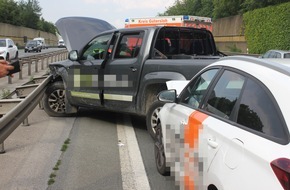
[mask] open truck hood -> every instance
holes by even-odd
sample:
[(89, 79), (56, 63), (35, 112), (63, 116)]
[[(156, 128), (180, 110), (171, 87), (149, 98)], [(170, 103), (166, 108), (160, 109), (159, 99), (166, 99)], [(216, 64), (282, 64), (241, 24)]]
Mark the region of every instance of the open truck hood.
[(96, 36), (100, 33), (109, 30), (115, 29), (115, 27), (103, 20), (98, 19), (94, 18), (84, 17), (65, 17), (60, 19), (56, 22), (56, 26), (65, 43), (68, 50), (69, 51), (73, 50), (77, 50), (79, 53), (84, 47), (84, 46)]

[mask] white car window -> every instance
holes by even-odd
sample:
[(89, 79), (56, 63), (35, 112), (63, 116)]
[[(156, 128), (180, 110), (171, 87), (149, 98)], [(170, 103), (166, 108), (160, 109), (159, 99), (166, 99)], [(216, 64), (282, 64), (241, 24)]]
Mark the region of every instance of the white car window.
[(290, 53), (285, 53), (284, 56), (284, 58), (290, 58)]
[(239, 97), (245, 81), (245, 77), (237, 73), (236, 73), (229, 71), (225, 71), (219, 79), (213, 90), (211, 92), (206, 104), (205, 105), (204, 109), (207, 111), (224, 118), (229, 119), (231, 115), (235, 105)]
[(270, 55), (272, 51), (269, 51), (265, 53), (263, 57), (264, 58), (270, 58)]
[(193, 108), (198, 108), (208, 88), (219, 69), (212, 69), (206, 71), (199, 76), (192, 80), (182, 93), (180, 96), (180, 103), (185, 104)]
[(275, 140), (282, 141), (287, 140), (287, 134), (285, 130), (283, 118), (281, 112), (275, 104), (275, 100), (269, 91), (261, 84), (250, 79), (249, 79), (246, 84), (244, 89), (239, 107), (238, 113), (237, 122), (238, 123), (250, 129), (261, 133)]
[(0, 47), (6, 47), (6, 40), (0, 40)]
[(274, 57), (275, 58), (281, 58), (281, 53), (279, 52), (275, 52)]

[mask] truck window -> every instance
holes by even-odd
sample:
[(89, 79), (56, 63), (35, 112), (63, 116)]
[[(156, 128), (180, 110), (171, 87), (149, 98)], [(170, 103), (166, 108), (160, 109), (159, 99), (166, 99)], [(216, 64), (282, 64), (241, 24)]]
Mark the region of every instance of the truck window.
[(155, 44), (152, 58), (154, 59), (158, 58), (177, 59), (189, 59), (193, 58), (197, 56), (210, 55), (215, 55), (216, 53), (214, 48), (212, 44), (211, 45), (212, 38), (209, 32), (205, 30), (190, 28), (182, 27), (184, 28), (167, 27), (163, 27), (159, 32)]
[(104, 56), (105, 52), (108, 48), (108, 43), (112, 36), (112, 34), (108, 34), (106, 35), (97, 37), (90, 42), (85, 48), (85, 50), (82, 56), (81, 55), (81, 60), (91, 60), (100, 59), (104, 59)]
[(120, 58), (134, 58), (138, 56), (143, 39), (143, 33), (138, 33), (136, 34), (123, 34), (120, 39), (116, 49), (115, 58), (119, 59)]

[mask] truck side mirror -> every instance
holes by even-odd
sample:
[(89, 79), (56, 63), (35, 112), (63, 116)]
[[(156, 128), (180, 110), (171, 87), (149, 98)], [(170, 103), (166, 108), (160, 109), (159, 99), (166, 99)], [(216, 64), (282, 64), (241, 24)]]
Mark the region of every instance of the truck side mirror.
[(72, 61), (77, 61), (79, 58), (77, 50), (74, 50), (70, 51), (68, 55), (68, 59)]

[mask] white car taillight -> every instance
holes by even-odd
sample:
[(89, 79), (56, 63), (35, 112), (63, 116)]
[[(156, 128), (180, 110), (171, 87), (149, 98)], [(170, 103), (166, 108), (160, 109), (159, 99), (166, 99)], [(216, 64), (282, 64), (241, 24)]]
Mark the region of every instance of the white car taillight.
[(270, 164), (276, 176), (284, 189), (285, 190), (289, 190), (290, 188), (290, 160), (286, 158), (280, 158), (271, 162), (271, 164)]

